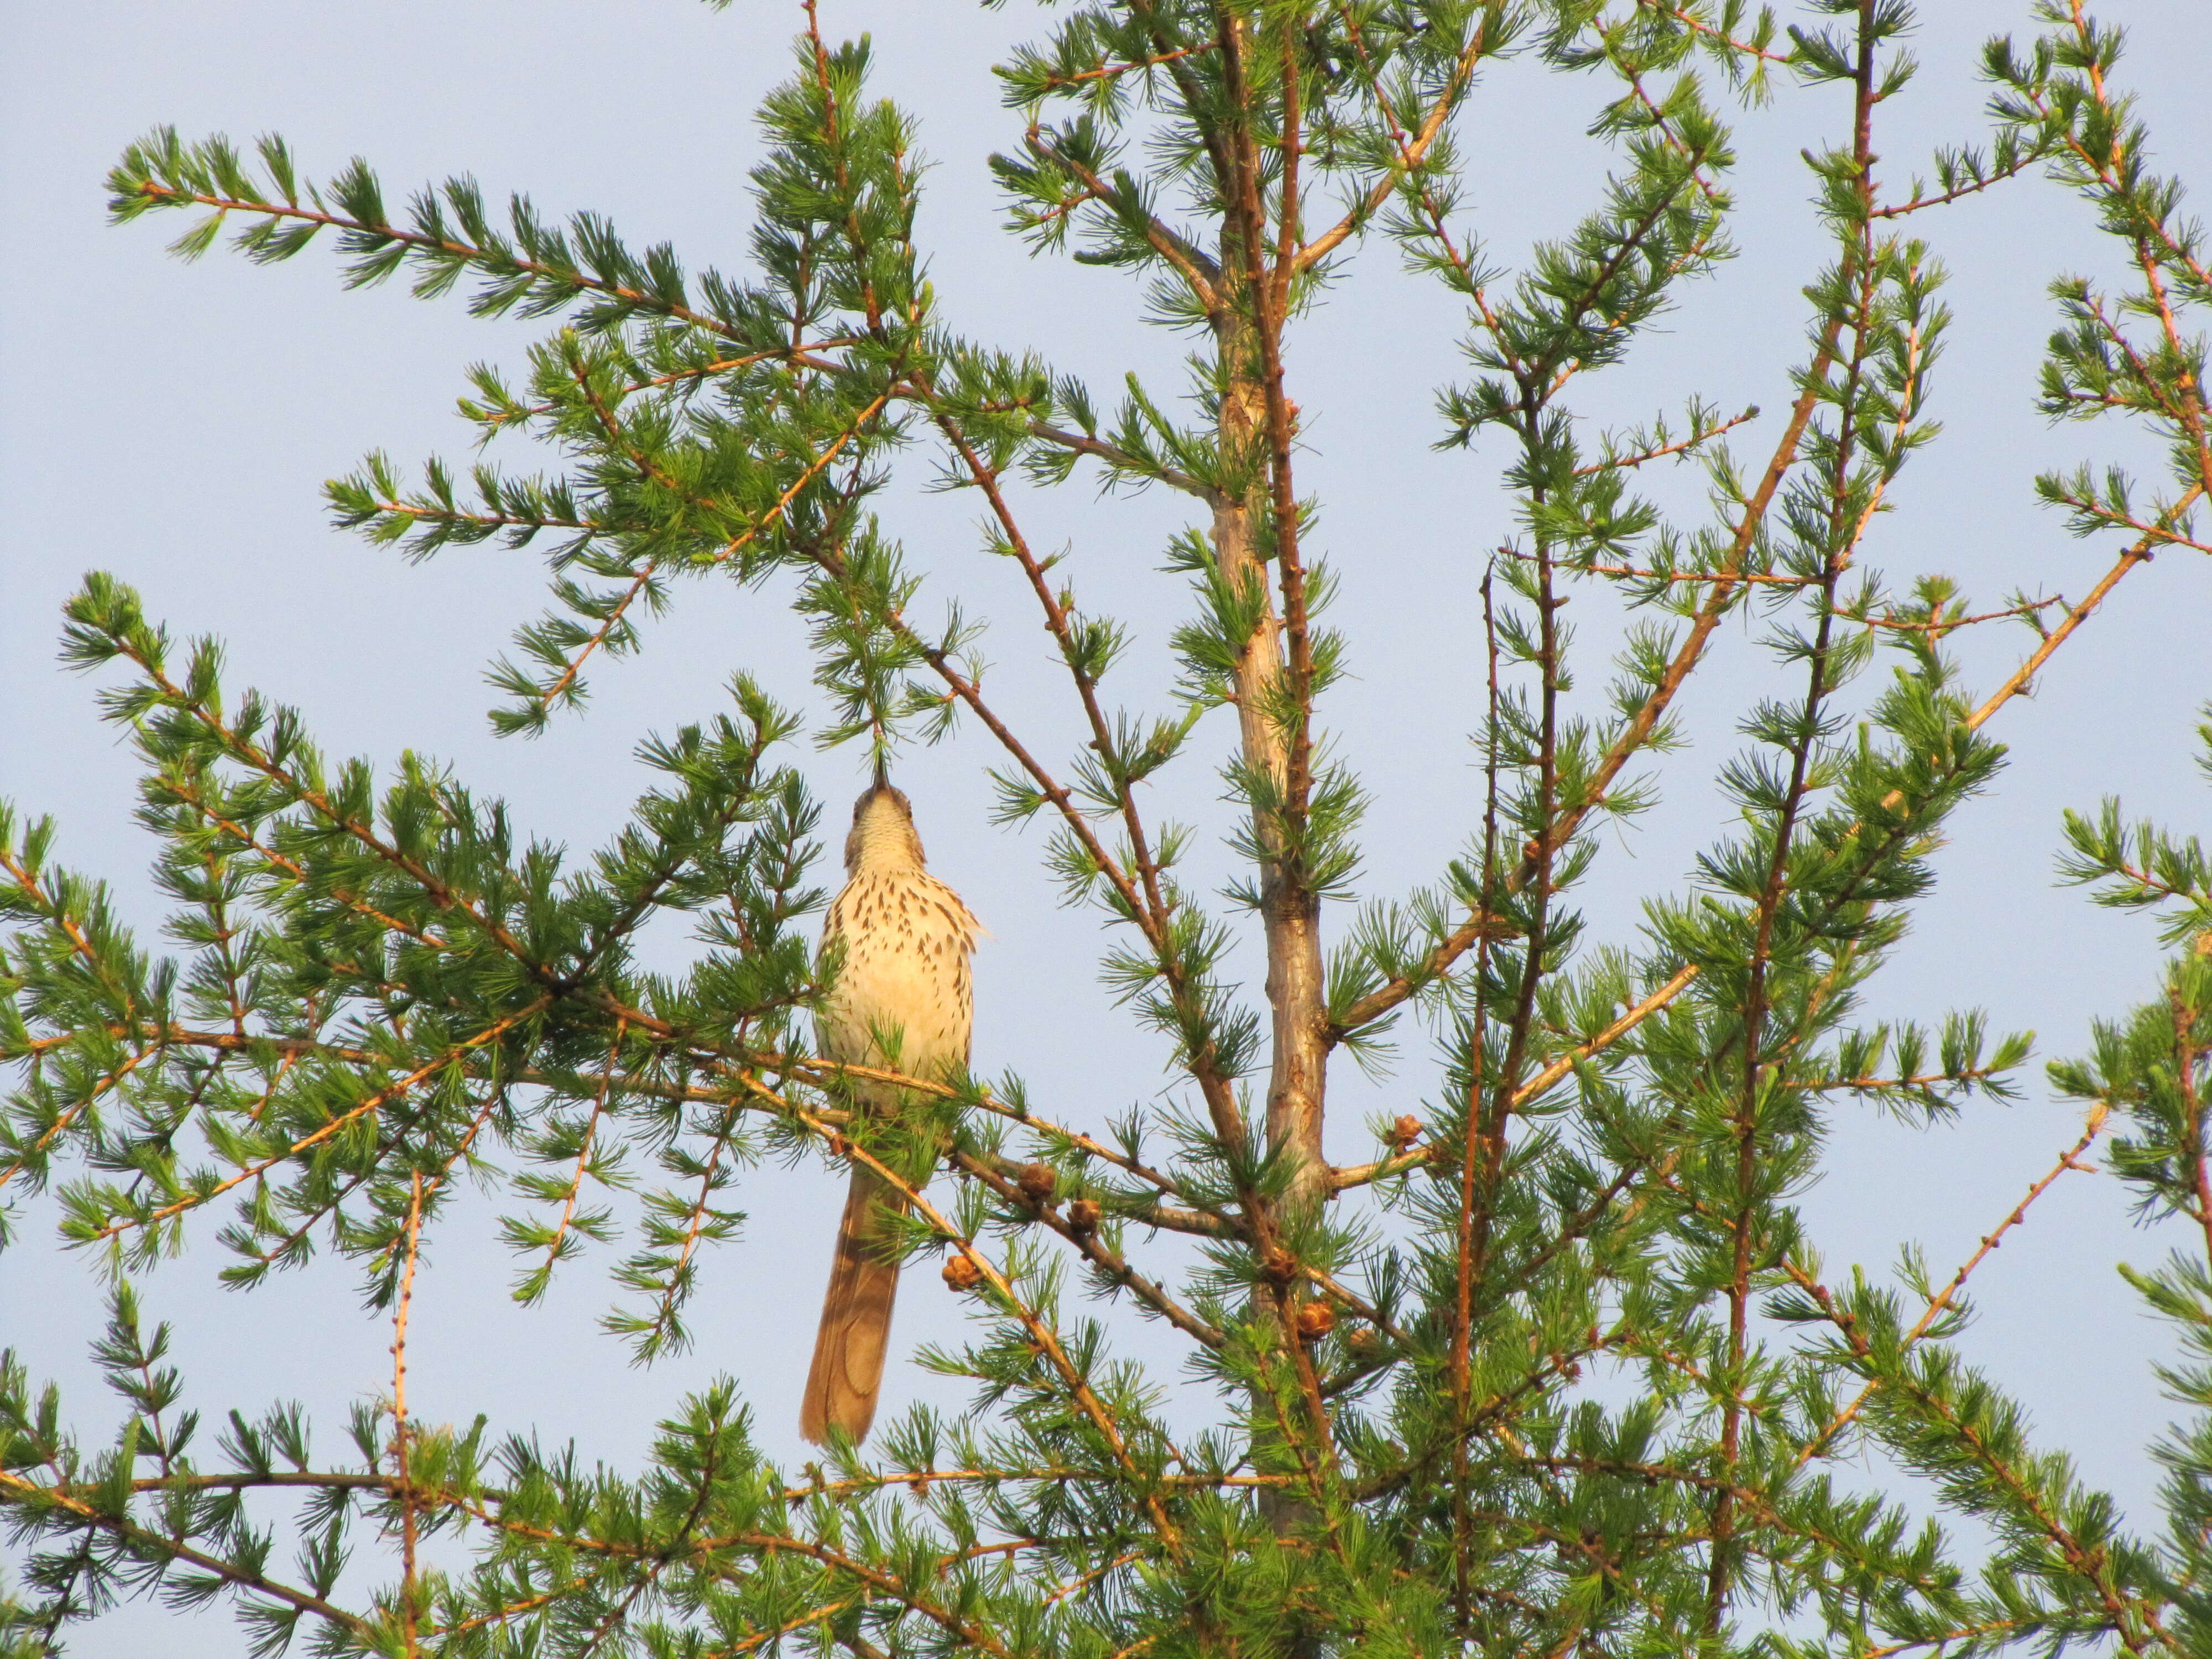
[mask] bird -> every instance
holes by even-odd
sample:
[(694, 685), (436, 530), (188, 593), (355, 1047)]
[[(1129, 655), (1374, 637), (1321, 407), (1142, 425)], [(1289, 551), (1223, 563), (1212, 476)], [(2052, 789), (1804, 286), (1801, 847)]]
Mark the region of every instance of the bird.
[[(842, 945), (842, 964), (817, 1021), (821, 1050), (831, 1060), (932, 1079), (966, 1071), (970, 1052), (973, 1006), (970, 955), (983, 929), (956, 891), (928, 872), (909, 801), (878, 765), (873, 783), (857, 800), (843, 855), (848, 880), (829, 908), (822, 936), (825, 951)], [(858, 1158), (854, 1159), (801, 1412), (801, 1432), (811, 1443), (828, 1446), (833, 1431), (858, 1443), (872, 1423), (888, 1347), (899, 1266), (886, 1221), (907, 1208), (905, 1199)], [(912, 1092), (883, 1083), (855, 1079), (851, 1093), (861, 1113), (894, 1115)]]

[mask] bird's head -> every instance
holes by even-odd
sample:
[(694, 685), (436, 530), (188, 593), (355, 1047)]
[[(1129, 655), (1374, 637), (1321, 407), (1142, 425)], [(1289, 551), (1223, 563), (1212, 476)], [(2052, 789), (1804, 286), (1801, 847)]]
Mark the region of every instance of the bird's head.
[(904, 793), (891, 785), (879, 769), (873, 784), (857, 799), (845, 850), (845, 866), (849, 877), (866, 869), (920, 868), (927, 863), (921, 844), (914, 825), (910, 804)]

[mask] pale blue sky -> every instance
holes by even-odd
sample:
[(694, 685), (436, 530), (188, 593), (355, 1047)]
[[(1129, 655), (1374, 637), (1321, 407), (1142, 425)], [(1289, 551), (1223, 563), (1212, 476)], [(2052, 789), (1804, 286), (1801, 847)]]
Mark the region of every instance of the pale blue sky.
[[(472, 171), (494, 197), (523, 188), (549, 213), (605, 210), (635, 246), (670, 240), (692, 267), (743, 268), (755, 102), (785, 71), (797, 8), (742, 3), (719, 15), (686, 0), (371, 0), (339, 9), (245, 0), (31, 6), (0, 8), (0, 207), (14, 272), (0, 308), (0, 794), (61, 820), (60, 858), (112, 882), (150, 943), (155, 915), (127, 757), (53, 655), (58, 606), (87, 568), (117, 571), (177, 630), (225, 635), (234, 679), (301, 706), (328, 752), (435, 752), (536, 833), (590, 848), (647, 782), (629, 753), (640, 735), (710, 713), (741, 665), (793, 702), (809, 695), (797, 629), (768, 594), (686, 587), (641, 658), (599, 673), (592, 712), (531, 743), (489, 737), (482, 667), (544, 604), (537, 562), (485, 547), (414, 568), (329, 527), (318, 485), (380, 447), (408, 464), (468, 446), (451, 407), (471, 360), (516, 364), (538, 325), (473, 321), (459, 303), (339, 289), (327, 247), (266, 270), (219, 252), (187, 268), (161, 252), (177, 221), (106, 228), (100, 179), (125, 143), (161, 121), (192, 135), (282, 131), (315, 177), (366, 155), (397, 201), (422, 179)], [(1355, 676), (1328, 712), (1374, 787), (1369, 891), (1429, 881), (1474, 823), (1472, 594), (1484, 555), (1513, 529), (1492, 454), (1435, 454), (1431, 389), (1455, 371), (1456, 313), (1376, 248), (1293, 342), (1291, 365)], [(1938, 891), (1871, 1000), (1884, 1013), (1984, 1006), (1999, 1028), (2036, 1027), (2044, 1058), (2078, 1051), (2090, 1017), (2119, 1012), (2149, 988), (2158, 956), (2149, 924), (2101, 912), (2051, 879), (2059, 812), (2114, 792), (2180, 828), (2208, 817), (2186, 745), (2212, 679), (2203, 646), (2212, 568), (2173, 553), (2136, 576), (1996, 730), (2014, 756), (1996, 793), (1960, 815)], [(418, 1304), (410, 1396), (421, 1413), (578, 1438), (586, 1454), (634, 1466), (655, 1418), (717, 1372), (738, 1374), (769, 1449), (794, 1457), (796, 1406), (840, 1182), (823, 1171), (767, 1170), (745, 1189), (746, 1239), (716, 1256), (693, 1311), (697, 1351), (640, 1374), (593, 1325), (609, 1299), (603, 1253), (568, 1273), (541, 1310), (515, 1310), (486, 1199), (472, 1199), (437, 1246)], [(1955, 333), (1936, 386), (1945, 438), (1908, 471), (1869, 555), (1896, 583), (1942, 568), (1992, 605), (2013, 587), (2079, 595), (2112, 555), (2067, 538), (2027, 490), (2039, 467), (2146, 453), (2119, 428), (2051, 430), (2029, 404), (2051, 275), (2112, 268), (2083, 205), (2036, 180), (1917, 222), (1954, 274)], [(950, 319), (999, 345), (1039, 349), (1108, 395), (1128, 368), (1175, 393), (1183, 342), (1132, 323), (1126, 276), (1028, 258), (1005, 236), (982, 158), (1017, 136), (987, 68), (1037, 27), (1031, 7), (824, 0), (827, 29), (876, 35), (879, 91), (908, 105), (934, 163), (919, 234)], [(979, 960), (978, 1068), (1019, 1070), (1057, 1116), (1091, 1123), (1160, 1088), (1159, 1051), (1095, 994), (1090, 923), (1056, 910), (1036, 838), (988, 827), (979, 732), (903, 767), (936, 870), (962, 890), (995, 936)], [(1975, 1281), (1984, 1316), (1967, 1347), (2018, 1388), (2044, 1431), (2144, 1519), (2155, 1477), (2141, 1448), (2166, 1413), (2148, 1367), (2165, 1344), (2111, 1267), (2162, 1254), (2108, 1177), (2069, 1176)], [(1820, 258), (1799, 150), (1839, 130), (1838, 98), (1785, 91), (1778, 106), (1741, 117), (1741, 257), (1577, 405), (1625, 425), (1698, 392), (1726, 409), (1765, 407), (1744, 447), (1763, 453), (1804, 328), (1799, 290)], [(2035, 1071), (2024, 1101), (1926, 1134), (1844, 1115), (1808, 1217), (1831, 1261), (1884, 1269), (1911, 1239), (1948, 1273), (2076, 1131)], [(210, 1248), (153, 1276), (149, 1313), (177, 1321), (192, 1401), (210, 1412), (305, 1399), (334, 1450), (347, 1402), (388, 1386), (387, 1327), (358, 1316), (351, 1277), (325, 1262), (244, 1297), (218, 1291)], [(1476, 98), (1465, 143), (1488, 162), (1469, 203), (1497, 263), (1571, 225), (1605, 167), (1581, 132), (1602, 91), (1519, 65), (1496, 70)], [(1632, 939), (1642, 896), (1670, 890), (1711, 829), (1709, 786), (1741, 704), (1771, 683), (1752, 633), (1734, 626), (1686, 699), (1693, 749), (1637, 836), (1611, 842), (1587, 899), (1595, 939)], [(1150, 635), (1120, 689), (1139, 706), (1161, 688), (1181, 585), (1156, 573), (1178, 502), (1096, 501), (1083, 489), (1020, 502), (1037, 542), (1072, 545), (1079, 587)], [(906, 490), (886, 507), (912, 557), (993, 617), (994, 691), (1056, 754), (1074, 733), (1012, 572), (978, 553), (971, 501)], [(0, 1276), (0, 1333), (103, 1428), (114, 1413), (83, 1364), (99, 1297), (82, 1266), (49, 1248), (51, 1210), (34, 1206)], [(1923, 73), (1877, 143), (1893, 180), (1984, 129), (1971, 57), (1983, 34), (2024, 26), (2024, 3), (1951, 0), (1927, 8)], [(2161, 161), (2212, 186), (2202, 9), (2191, 0), (2124, 0), (2106, 9), (2136, 31), (2124, 79), (2142, 90)], [(1419, 1110), (1425, 1045), (1411, 1029), (1395, 1082), (1339, 1085), (1331, 1146), (1354, 1162), (1372, 1111)], [(950, 1298), (925, 1269), (902, 1297), (900, 1347), (957, 1334)], [(131, 1609), (76, 1641), (82, 1655), (143, 1653), (161, 1614)], [(1577, 600), (1584, 686), (1602, 684), (1612, 601), (1598, 589)], [(1977, 685), (1995, 684), (2027, 635), (1988, 629), (1963, 647)], [(854, 754), (805, 757), (835, 815), (858, 781)], [(1216, 811), (1216, 781), (1197, 764), (1166, 787), (1189, 817)], [(235, 1652), (227, 1620), (199, 1619), (168, 1653)], [(885, 1407), (960, 1392), (895, 1365)], [(1671, 503), (1697, 499), (1686, 472), (1657, 483)]]

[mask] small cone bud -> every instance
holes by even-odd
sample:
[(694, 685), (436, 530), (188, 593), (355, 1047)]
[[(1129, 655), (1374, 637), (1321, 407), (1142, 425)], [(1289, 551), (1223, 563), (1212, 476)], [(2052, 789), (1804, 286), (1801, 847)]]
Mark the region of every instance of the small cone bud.
[(957, 1293), (964, 1293), (971, 1290), (982, 1280), (981, 1271), (970, 1258), (963, 1255), (956, 1255), (947, 1261), (942, 1271), (942, 1277), (948, 1286)]
[(1072, 1200), (1067, 1207), (1067, 1219), (1071, 1228), (1079, 1233), (1091, 1231), (1096, 1228), (1100, 1218), (1100, 1207), (1095, 1200), (1085, 1198)]
[(1419, 1139), (1423, 1126), (1418, 1118), (1411, 1115), (1404, 1115), (1395, 1120), (1389, 1138), (1389, 1144), (1395, 1151), (1402, 1152), (1411, 1148)]
[(1325, 1302), (1315, 1301), (1307, 1303), (1301, 1306), (1296, 1317), (1297, 1328), (1300, 1338), (1309, 1342), (1319, 1340), (1333, 1329), (1336, 1322), (1335, 1311), (1332, 1305)]
[(1056, 1173), (1050, 1166), (1041, 1163), (1032, 1163), (1023, 1166), (1017, 1177), (1017, 1184), (1022, 1194), (1034, 1204), (1043, 1205), (1052, 1198), (1056, 1184)]

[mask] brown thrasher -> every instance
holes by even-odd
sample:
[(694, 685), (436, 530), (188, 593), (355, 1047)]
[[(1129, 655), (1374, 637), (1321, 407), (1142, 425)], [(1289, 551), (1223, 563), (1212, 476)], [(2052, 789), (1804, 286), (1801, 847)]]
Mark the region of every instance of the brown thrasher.
[[(948, 1071), (965, 1071), (969, 1052), (973, 1005), (969, 958), (981, 927), (954, 890), (928, 874), (907, 796), (889, 784), (879, 768), (873, 786), (858, 799), (844, 854), (848, 881), (829, 908), (823, 943), (844, 946), (842, 969), (818, 1022), (822, 1048), (831, 1060), (935, 1080)], [(905, 1199), (855, 1158), (802, 1407), (801, 1432), (810, 1442), (826, 1445), (833, 1429), (859, 1442), (872, 1425), (886, 1355), (899, 1267), (886, 1219), (906, 1210)], [(894, 1113), (910, 1092), (889, 1085), (855, 1079), (851, 1091), (860, 1110), (872, 1115)]]

